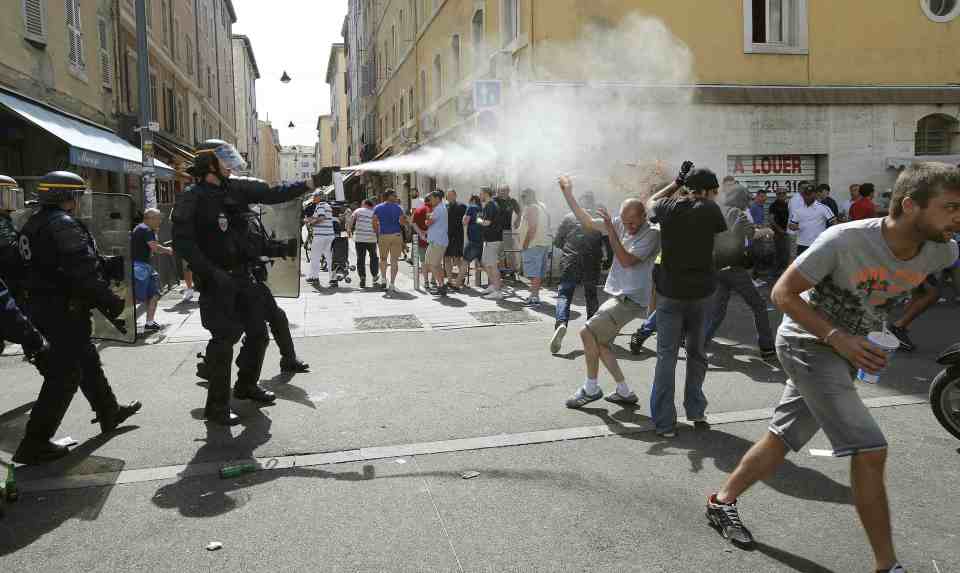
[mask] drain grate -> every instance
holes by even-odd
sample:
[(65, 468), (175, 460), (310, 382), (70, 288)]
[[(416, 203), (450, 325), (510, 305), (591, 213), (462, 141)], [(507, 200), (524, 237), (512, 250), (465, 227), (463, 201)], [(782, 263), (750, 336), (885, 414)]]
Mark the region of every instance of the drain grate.
[(416, 329), (423, 328), (423, 325), (415, 315), (394, 315), (392, 316), (358, 317), (353, 319), (355, 328), (359, 330), (379, 330), (402, 329)]
[(536, 322), (540, 319), (521, 309), (519, 310), (495, 311), (485, 311), (469, 312), (480, 322), (490, 324), (500, 324), (521, 323)]

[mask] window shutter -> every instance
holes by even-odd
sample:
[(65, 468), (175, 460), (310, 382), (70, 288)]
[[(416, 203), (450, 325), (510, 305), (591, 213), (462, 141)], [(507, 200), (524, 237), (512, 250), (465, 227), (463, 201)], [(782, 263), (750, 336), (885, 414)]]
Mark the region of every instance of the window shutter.
[(114, 80), (113, 61), (111, 54), (107, 21), (101, 17), (98, 21), (99, 43), (99, 53), (102, 76), (102, 84), (105, 89), (112, 90)]
[(65, 0), (65, 13), (68, 32), (68, 55), (69, 63), (74, 67), (82, 70), (85, 65), (83, 58), (83, 50), (79, 9), (79, 0)]
[(45, 0), (23, 0), (23, 12), (25, 32), (25, 38), (38, 43), (45, 44), (47, 40), (46, 11)]

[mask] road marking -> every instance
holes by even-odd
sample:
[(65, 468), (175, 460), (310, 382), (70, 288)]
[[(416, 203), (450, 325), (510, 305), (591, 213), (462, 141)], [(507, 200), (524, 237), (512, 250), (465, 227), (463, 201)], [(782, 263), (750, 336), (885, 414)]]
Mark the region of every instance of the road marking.
[[(135, 469), (83, 475), (71, 475), (19, 482), (23, 492), (35, 492), (132, 484), (171, 479), (217, 475), (223, 463), (241, 463), (245, 461), (259, 462), (262, 471), (282, 470), (297, 467), (322, 466), (421, 455), (449, 453), (515, 446), (522, 446), (591, 438), (625, 435), (654, 431), (652, 421), (640, 424), (620, 423), (612, 427), (608, 425), (587, 426), (416, 443), (363, 448), (330, 452), (214, 462)], [(709, 418), (711, 426), (765, 420), (772, 416), (772, 408), (710, 414)], [(922, 404), (928, 403), (926, 396), (906, 394), (865, 399), (864, 403), (869, 409)]]

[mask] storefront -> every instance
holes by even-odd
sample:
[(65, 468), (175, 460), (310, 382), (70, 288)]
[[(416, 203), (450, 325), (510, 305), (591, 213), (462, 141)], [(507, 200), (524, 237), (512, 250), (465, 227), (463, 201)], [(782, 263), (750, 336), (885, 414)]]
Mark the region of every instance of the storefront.
[(747, 187), (752, 194), (763, 190), (771, 196), (782, 190), (790, 194), (796, 192), (802, 183), (817, 183), (817, 166), (821, 156), (813, 155), (732, 155), (727, 157), (727, 174), (732, 176), (741, 184)]
[[(17, 179), (29, 194), (34, 188), (37, 180), (48, 172), (56, 170), (72, 170), (84, 177), (93, 191), (107, 193), (126, 193), (132, 195), (140, 209), (143, 203), (140, 181), (142, 156), (140, 150), (105, 128), (32, 100), (0, 90), (0, 133), (5, 134), (0, 140), (0, 172)], [(157, 180), (170, 182), (176, 173), (167, 164), (157, 161), (156, 166)]]

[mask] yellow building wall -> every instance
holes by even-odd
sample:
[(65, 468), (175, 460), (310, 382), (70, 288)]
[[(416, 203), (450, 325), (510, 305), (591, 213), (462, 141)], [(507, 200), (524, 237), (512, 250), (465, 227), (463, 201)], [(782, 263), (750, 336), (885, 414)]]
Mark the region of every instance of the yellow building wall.
[(65, 2), (46, 1), (47, 44), (42, 50), (25, 41), (22, 2), (7, 0), (0, 9), (0, 52), (3, 83), (28, 95), (45, 100), (68, 111), (101, 123), (112, 123), (113, 101), (112, 93), (102, 87), (102, 71), (99, 53), (98, 14), (101, 9), (110, 29), (110, 43), (114, 42), (112, 20), (109, 13), (109, 5), (98, 7), (100, 3), (94, 0), (80, 2), (80, 15), (85, 69), (80, 73), (73, 72), (69, 62)]

